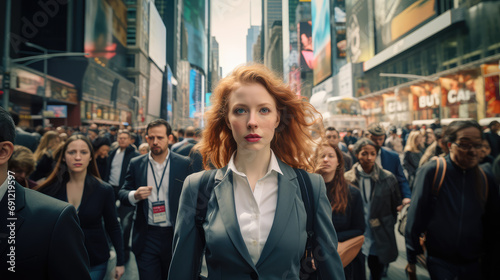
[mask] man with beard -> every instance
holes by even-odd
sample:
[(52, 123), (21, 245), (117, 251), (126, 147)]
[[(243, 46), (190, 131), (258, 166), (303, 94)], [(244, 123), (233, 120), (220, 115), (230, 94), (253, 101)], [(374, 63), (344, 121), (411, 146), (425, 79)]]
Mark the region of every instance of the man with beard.
[(168, 148), (168, 143), (172, 136), (172, 130), (170, 124), (164, 120), (159, 119), (148, 124), (146, 131), (146, 140), (151, 148), (149, 153), (132, 159), (128, 168), (124, 184), (119, 192), (119, 198), (122, 204), (136, 207), (136, 217), (133, 227), (132, 250), (136, 257), (140, 279), (145, 280), (166, 279), (172, 255), (172, 245), (174, 228), (176, 220), (179, 199), (185, 178), (192, 173), (189, 159), (171, 152)]

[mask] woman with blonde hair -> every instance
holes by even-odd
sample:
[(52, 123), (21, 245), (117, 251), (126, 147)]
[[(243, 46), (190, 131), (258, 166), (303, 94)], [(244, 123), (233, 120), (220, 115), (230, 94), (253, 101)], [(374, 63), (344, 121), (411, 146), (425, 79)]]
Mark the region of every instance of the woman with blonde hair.
[(413, 184), (417, 170), (419, 166), (420, 158), (421, 160), (424, 150), (424, 143), (425, 139), (419, 131), (412, 131), (408, 137), (407, 143), (404, 149), (404, 155), (403, 166), (408, 173), (408, 181), (411, 189), (413, 189)]
[(33, 188), (37, 185), (34, 181), (29, 179), (30, 174), (35, 170), (35, 162), (33, 152), (29, 149), (23, 146), (19, 145), (15, 145), (13, 153), (11, 157), (8, 162), (9, 170), (13, 172), (16, 180), (19, 184), (26, 188)]
[[(315, 172), (321, 175), (325, 182), (328, 196), (332, 211), (332, 220), (336, 230), (339, 242), (343, 242), (357, 236), (363, 235), (365, 231), (365, 225), (363, 203), (360, 190), (347, 183), (344, 177), (344, 162), (342, 153), (338, 146), (325, 141), (320, 144), (315, 151), (313, 159), (315, 164)], [(366, 279), (365, 268), (365, 259), (363, 255), (360, 251), (354, 260), (344, 268), (345, 277), (349, 280), (353, 280)]]
[[(230, 75), (220, 81), (212, 96), (212, 106), (206, 115), (206, 127), (199, 148), (206, 169), (211, 164), (216, 167), (213, 191), (208, 195), (207, 214), (200, 231), (195, 222), (198, 192), (204, 171), (191, 175), (185, 180), (179, 204), (178, 221), (174, 235), (174, 251), (168, 279), (198, 279), (201, 259), (204, 251), (208, 279), (299, 279), (301, 259), (304, 254), (307, 240), (305, 202), (308, 198), (302, 197), (295, 168), (313, 169), (308, 156), (312, 154), (311, 137), (308, 130), (315, 110), (309, 103), (301, 99), (273, 73), (264, 66), (255, 64), (236, 68)], [(315, 267), (324, 279), (344, 279), (342, 264), (337, 251), (337, 236), (332, 223), (331, 208), (323, 179), (317, 174), (306, 173), (311, 182), (312, 198), (315, 206), (311, 213), (314, 218), (314, 250), (320, 257), (315, 258)], [(205, 240), (203, 247), (199, 239)]]
[(61, 140), (58, 133), (54, 131), (47, 131), (42, 137), (39, 145), (35, 151), (34, 156), (36, 163), (36, 169), (32, 174), (30, 178), (35, 181), (41, 181), (40, 179), (44, 178), (48, 176), (52, 170), (54, 166), (54, 155), (61, 142)]

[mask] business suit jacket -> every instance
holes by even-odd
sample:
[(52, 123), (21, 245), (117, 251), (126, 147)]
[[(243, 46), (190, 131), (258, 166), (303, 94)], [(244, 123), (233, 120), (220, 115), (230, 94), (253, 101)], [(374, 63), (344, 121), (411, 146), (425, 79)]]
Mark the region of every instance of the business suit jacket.
[[(120, 176), (119, 181), (119, 187), (123, 186), (128, 166), (132, 158), (136, 157), (140, 155), (132, 145), (129, 145), (125, 150), (125, 152), (122, 164)], [(112, 150), (109, 154), (107, 162), (107, 167), (106, 174), (101, 174), (101, 176), (105, 182), (109, 182), (111, 167), (114, 157), (116, 153), (119, 148)]]
[(186, 143), (185, 143), (179, 147), (173, 152), (175, 152), (181, 155), (185, 156), (189, 156), (190, 153), (192, 149), (197, 143), (198, 142), (193, 139), (188, 139)]
[[(216, 172), (215, 179), (221, 181), (214, 189), (208, 202), (207, 217), (204, 226), (206, 242), (206, 257), (209, 279), (258, 279), (262, 280), (279, 279), (299, 279), (300, 260), (304, 253), (307, 238), (306, 229), (306, 213), (299, 185), (294, 170), (282, 162), (278, 161), (283, 174), (278, 174), (278, 197), (275, 215), (271, 230), (258, 262), (254, 264), (242, 237), (236, 215), (232, 177), (232, 171), (227, 172), (227, 167), (220, 169)], [(196, 279), (198, 273), (197, 264), (203, 249), (198, 241), (200, 237), (198, 230), (195, 225), (195, 216), (198, 190), (203, 171), (189, 176), (186, 180), (183, 188), (174, 236), (174, 253), (171, 264), (168, 279), (172, 280), (181, 279), (187, 280)], [(343, 267), (337, 251), (337, 236), (332, 223), (332, 213), (330, 204), (326, 195), (326, 188), (323, 180), (318, 174), (309, 174), (312, 184), (315, 209), (314, 231), (317, 243), (314, 247), (316, 252), (321, 247), (321, 257), (316, 257), (316, 264), (323, 279), (344, 279)]]
[[(16, 183), (15, 188), (15, 235), (15, 245), (9, 244), (6, 233), (11, 234), (6, 227), (8, 215), (7, 208), (8, 192), (0, 203), (0, 243), (0, 279), (59, 279), (63, 280), (70, 279), (90, 279), (89, 270), (89, 260), (84, 244), (84, 236), (80, 228), (78, 219), (74, 206), (50, 197), (36, 191), (27, 189)], [(7, 271), (9, 265), (7, 257), (11, 246), (15, 246), (15, 274)]]
[[(85, 238), (85, 245), (89, 256), (90, 266), (98, 265), (108, 261), (110, 255), (108, 241), (106, 234), (107, 232), (115, 248), (117, 256), (117, 266), (124, 265), (124, 254), (122, 234), (120, 225), (117, 218), (115, 199), (113, 188), (109, 184), (99, 180), (91, 175), (87, 174), (84, 185), (84, 190), (82, 196), (80, 205), (78, 208), (78, 215)], [(67, 195), (66, 182), (64, 182), (62, 187), (52, 196), (63, 201), (67, 201)], [(102, 221), (104, 219), (105, 230)]]
[(16, 145), (20, 145), (24, 146), (28, 148), (33, 152), (37, 149), (39, 140), (36, 137), (20, 128), (16, 128), (16, 133), (14, 143)]
[(396, 178), (399, 186), (402, 198), (411, 198), (411, 192), (409, 186), (409, 184), (403, 171), (403, 168), (398, 154), (392, 151), (386, 150), (388, 149), (381, 147), (381, 160), (382, 168), (387, 170), (391, 172)]
[[(185, 178), (192, 173), (189, 159), (172, 152), (170, 152), (170, 172), (168, 190), (168, 201), (166, 206), (169, 207), (171, 223), (175, 227), (180, 195)], [(131, 159), (126, 175), (124, 184), (119, 192), (119, 198), (122, 204), (129, 206), (133, 206), (130, 202), (128, 196), (129, 192), (137, 190), (141, 186), (147, 186), (147, 170), (149, 168), (149, 158), (147, 154)], [(148, 202), (145, 198), (137, 203), (135, 221), (133, 226), (132, 245), (132, 250), (137, 256), (143, 249), (148, 228)]]

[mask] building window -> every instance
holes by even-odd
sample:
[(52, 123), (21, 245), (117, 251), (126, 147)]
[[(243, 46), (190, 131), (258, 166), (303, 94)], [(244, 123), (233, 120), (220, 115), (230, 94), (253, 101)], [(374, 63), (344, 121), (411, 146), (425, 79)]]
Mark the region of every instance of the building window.
[(128, 27), (127, 28), (127, 45), (135, 45), (136, 43), (136, 28), (134, 26), (130, 26)]
[(135, 55), (133, 54), (128, 54), (126, 57), (126, 67), (134, 68), (135, 66)]

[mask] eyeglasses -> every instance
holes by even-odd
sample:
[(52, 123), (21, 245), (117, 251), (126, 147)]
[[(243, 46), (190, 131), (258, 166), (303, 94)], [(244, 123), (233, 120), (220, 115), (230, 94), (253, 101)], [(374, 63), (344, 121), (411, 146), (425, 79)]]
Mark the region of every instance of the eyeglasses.
[(329, 135), (324, 137), (328, 138), (326, 139), (336, 138), (338, 138), (332, 135)]
[(452, 144), (454, 144), (458, 146), (459, 148), (460, 149), (464, 151), (469, 151), (472, 149), (470, 148), (475, 148), (477, 150), (483, 148), (483, 144), (482, 143), (478, 144), (480, 143), (470, 144), (472, 143), (459, 144), (455, 142), (452, 142)]

